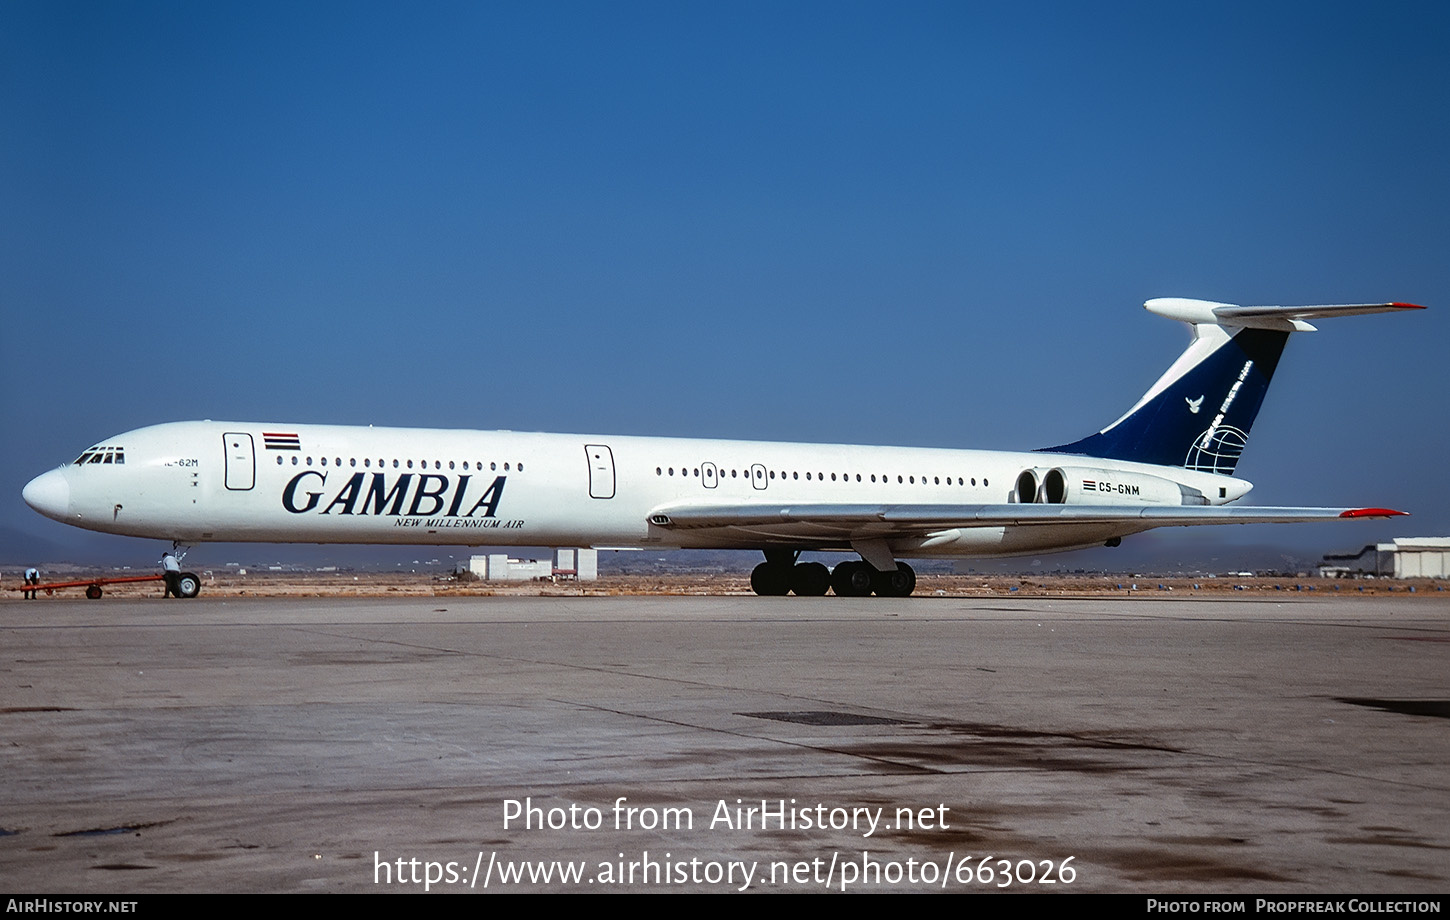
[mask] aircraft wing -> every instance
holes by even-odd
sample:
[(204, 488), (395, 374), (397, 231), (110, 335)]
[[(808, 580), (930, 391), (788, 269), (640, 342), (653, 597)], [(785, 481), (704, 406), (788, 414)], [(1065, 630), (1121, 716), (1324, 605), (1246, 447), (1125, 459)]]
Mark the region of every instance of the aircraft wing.
[(1046, 504), (885, 504), (779, 504), (753, 503), (732, 505), (680, 504), (657, 507), (649, 516), (650, 524), (673, 529), (742, 528), (764, 535), (797, 536), (833, 534), (844, 537), (912, 536), (954, 528), (1108, 525), (1123, 525), (1139, 531), (1156, 527), (1264, 523), (1302, 523), (1341, 519), (1397, 517), (1406, 513), (1382, 508), (1325, 508), (1303, 507), (1172, 505), (1121, 506)]

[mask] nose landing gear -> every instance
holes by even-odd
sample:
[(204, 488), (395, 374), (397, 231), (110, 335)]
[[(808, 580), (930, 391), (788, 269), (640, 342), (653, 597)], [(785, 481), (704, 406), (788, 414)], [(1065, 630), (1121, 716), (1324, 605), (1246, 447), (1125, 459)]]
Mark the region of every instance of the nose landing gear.
[(180, 570), (179, 563), (185, 556), (188, 548), (176, 540), (173, 540), (171, 552), (163, 554), (163, 577), (166, 583), (166, 594), (185, 599), (194, 598), (200, 594), (201, 580), (196, 574)]

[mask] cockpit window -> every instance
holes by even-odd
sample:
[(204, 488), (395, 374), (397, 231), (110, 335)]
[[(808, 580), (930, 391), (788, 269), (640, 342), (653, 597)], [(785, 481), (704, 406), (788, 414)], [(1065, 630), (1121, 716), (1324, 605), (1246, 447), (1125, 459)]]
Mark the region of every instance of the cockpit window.
[(92, 448), (84, 452), (74, 461), (74, 465), (93, 464), (124, 464), (124, 447), (101, 446)]

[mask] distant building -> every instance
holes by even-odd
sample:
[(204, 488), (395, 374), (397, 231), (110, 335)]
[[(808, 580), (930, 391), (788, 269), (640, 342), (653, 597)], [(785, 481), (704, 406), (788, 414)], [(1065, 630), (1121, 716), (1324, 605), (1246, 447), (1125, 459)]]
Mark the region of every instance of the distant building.
[(556, 549), (552, 560), (534, 560), (512, 559), (506, 554), (475, 555), (470, 558), (469, 570), (478, 578), (489, 581), (517, 581), (571, 579), (585, 581), (597, 580), (597, 565), (598, 551), (593, 549)]
[(1395, 538), (1392, 542), (1368, 545), (1355, 554), (1327, 554), (1319, 567), (1320, 577), (1349, 577), (1368, 576), (1399, 578), (1450, 578), (1450, 537)]
[(598, 551), (593, 549), (574, 549), (558, 548), (554, 552), (553, 577), (586, 581), (598, 580), (597, 569)]

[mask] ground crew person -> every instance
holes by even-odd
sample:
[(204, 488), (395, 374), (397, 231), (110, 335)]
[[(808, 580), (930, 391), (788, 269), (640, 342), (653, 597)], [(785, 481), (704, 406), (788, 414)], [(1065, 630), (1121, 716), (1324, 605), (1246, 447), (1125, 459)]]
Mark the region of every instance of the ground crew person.
[[(32, 566), (26, 569), (24, 575), (24, 583), (29, 586), (34, 586), (39, 584), (39, 572), (37, 568)], [(38, 593), (32, 588), (27, 588), (24, 592), (24, 599), (35, 599)]]
[(165, 585), (164, 599), (174, 596), (181, 598), (179, 587), (180, 569), (178, 561), (173, 551), (166, 551), (161, 560)]

